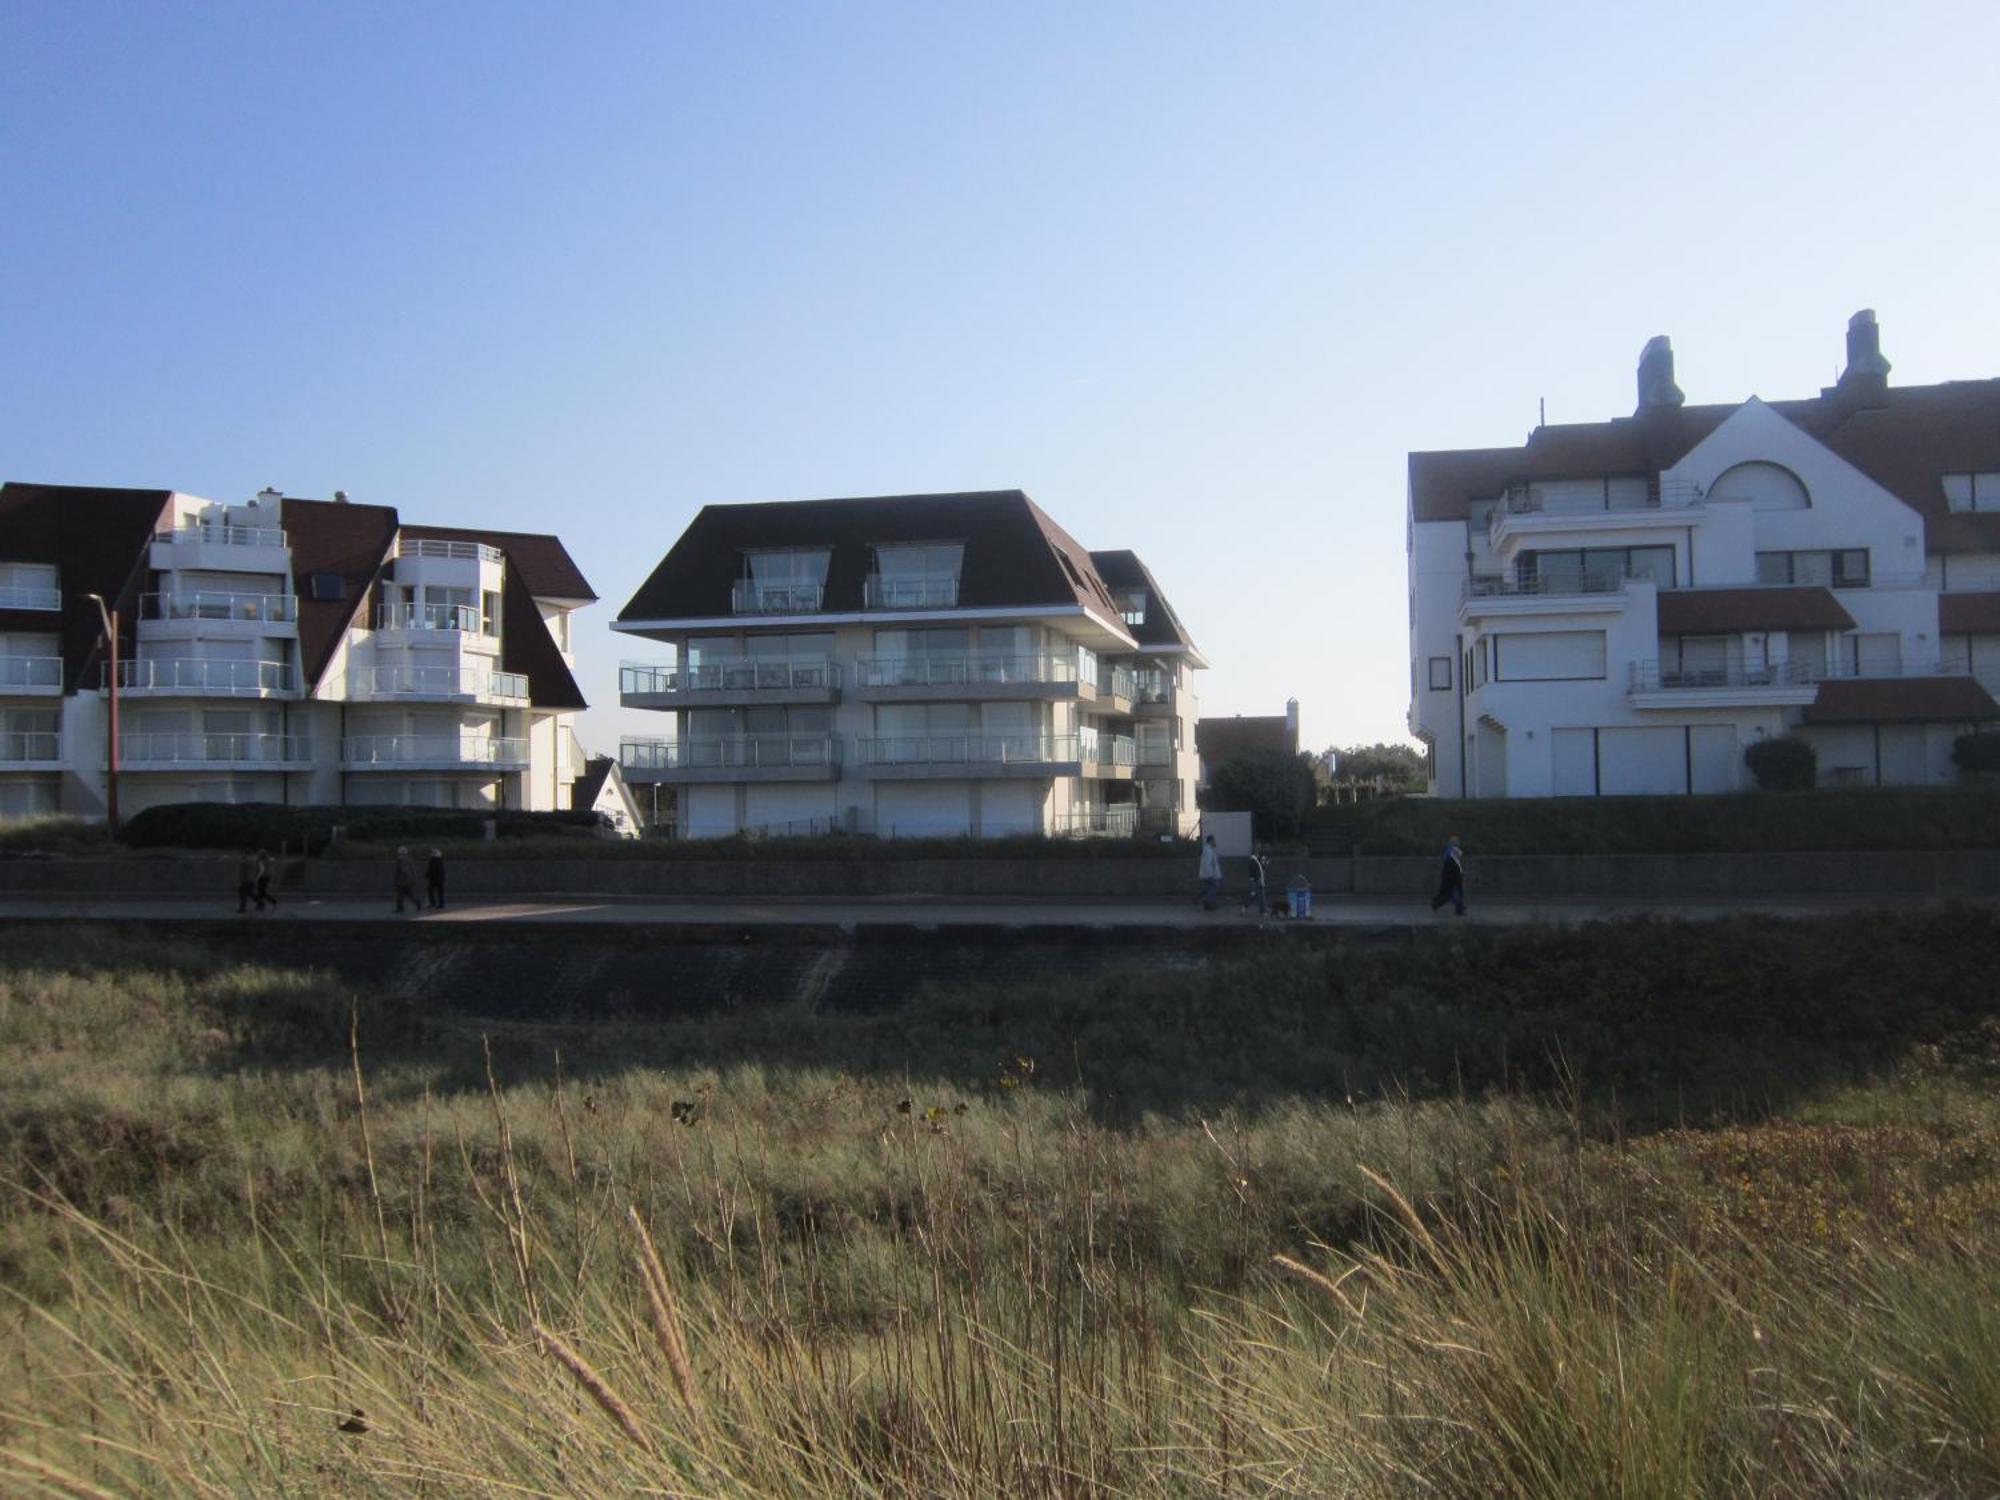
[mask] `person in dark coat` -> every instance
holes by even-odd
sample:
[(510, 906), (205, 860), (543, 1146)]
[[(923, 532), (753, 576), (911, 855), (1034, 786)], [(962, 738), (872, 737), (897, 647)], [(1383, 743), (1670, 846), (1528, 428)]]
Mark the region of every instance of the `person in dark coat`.
[(1451, 902), (1458, 916), (1465, 916), (1463, 853), (1458, 836), (1454, 833), (1449, 839), (1442, 861), (1439, 885), (1431, 904), (1433, 912), (1439, 911), (1446, 902)]
[(238, 880), (239, 914), (247, 913), (251, 902), (255, 897), (257, 855), (254, 851), (245, 849), (239, 861)]
[(440, 848), (433, 847), (430, 851), (426, 867), (426, 906), (442, 910), (445, 904), (445, 867)]
[(394, 863), (395, 911), (400, 914), (404, 911), (406, 900), (413, 909), (421, 909), (416, 889), (417, 873), (415, 862), (407, 847), (398, 847)]
[(273, 870), (272, 860), (267, 851), (259, 849), (255, 857), (255, 896), (257, 908), (261, 911), (267, 906), (274, 907), (279, 903), (270, 888)]

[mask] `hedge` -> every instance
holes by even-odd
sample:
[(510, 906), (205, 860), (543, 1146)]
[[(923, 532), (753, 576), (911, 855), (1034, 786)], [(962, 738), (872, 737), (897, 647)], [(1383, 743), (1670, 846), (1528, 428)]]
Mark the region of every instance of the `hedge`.
[(374, 843), (482, 839), (486, 822), (496, 822), (498, 838), (511, 839), (555, 835), (592, 837), (600, 824), (590, 811), (529, 812), (509, 809), (490, 812), (395, 807), (297, 806), (263, 803), (235, 804), (188, 802), (146, 808), (122, 826), (120, 841), (132, 848), (251, 849), (322, 851), (339, 828), (344, 839)]

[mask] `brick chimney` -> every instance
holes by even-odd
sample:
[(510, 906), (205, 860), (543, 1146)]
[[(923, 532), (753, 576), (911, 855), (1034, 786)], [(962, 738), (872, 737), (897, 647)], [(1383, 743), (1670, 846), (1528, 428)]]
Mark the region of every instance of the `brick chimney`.
[(1668, 336), (1660, 335), (1648, 340), (1640, 356), (1637, 373), (1638, 404), (1635, 414), (1643, 414), (1651, 410), (1678, 408), (1684, 404), (1685, 397), (1675, 382), (1673, 353)]
[(1837, 389), (1854, 400), (1858, 407), (1886, 405), (1887, 379), (1891, 366), (1880, 351), (1880, 330), (1873, 309), (1863, 309), (1850, 317), (1846, 335), (1847, 363), (1838, 380)]

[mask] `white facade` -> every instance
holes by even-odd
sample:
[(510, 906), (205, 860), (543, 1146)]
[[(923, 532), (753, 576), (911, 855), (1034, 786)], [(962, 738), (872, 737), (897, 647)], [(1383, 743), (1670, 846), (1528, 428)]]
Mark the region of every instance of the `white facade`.
[[(1050, 602), (959, 606), (959, 568), (977, 567), (976, 542), (938, 546), (927, 577), (870, 573), (856, 609), (822, 610), (826, 592), (814, 581), (760, 585), (746, 576), (729, 593), (738, 613), (698, 619), (628, 612), (616, 628), (663, 642), (675, 652), (671, 663), (626, 663), (621, 670), (621, 703), (672, 715), (672, 735), (624, 740), (619, 759), (628, 782), (673, 784), (682, 836), (791, 835), (845, 831), (891, 836), (1187, 833), (1196, 821), (1193, 671), (1206, 664), (1186, 640), (1143, 646), (1135, 635), (1147, 608), (1143, 589), (1096, 588), (1107, 600), (1103, 611)], [(1123, 621), (1109, 601), (1115, 592), (1132, 616)]]
[[(502, 549), (484, 543), (407, 537), (389, 522), (386, 555), (359, 578), (318, 572), (299, 562), (284, 526), (285, 507), (306, 504), (268, 492), (240, 507), (172, 493), (134, 569), (119, 633), (125, 649), (116, 671), (118, 813), (125, 818), (156, 804), (201, 801), (549, 810), (567, 807), (573, 778), (571, 709), (536, 705), (527, 674), (502, 670)], [(61, 813), (100, 817), (110, 810), (112, 675), (101, 642), (64, 689), (63, 608), (94, 609), (55, 563), (10, 564), (0, 536), (0, 577), (46, 584), (48, 630), (21, 629), (26, 582), (0, 597), (0, 817)], [(300, 627), (315, 586), (333, 593), (346, 624), (317, 663), (305, 660)], [(566, 634), (567, 605), (536, 600), (538, 611), (554, 610)], [(61, 503), (86, 508), (89, 491)]]
[[(1814, 401), (1681, 411), (1664, 340), (1648, 347), (1639, 415), (1619, 422), (1538, 431), (1522, 449), (1412, 455), (1409, 518), (1411, 728), (1431, 750), (1431, 791), (1439, 796), (1501, 797), (1728, 792), (1751, 785), (1743, 752), (1761, 738), (1797, 732), (1816, 746), (1822, 784), (1936, 783), (1953, 779), (1952, 740), (1991, 717), (2000, 688), (2000, 637), (1977, 627), (2000, 608), (2000, 519), (1977, 506), (1989, 483), (2000, 513), (2000, 452), (2000, 381), (1893, 391), (1862, 373)], [(1850, 374), (1875, 349), (1873, 315), (1858, 315), (1850, 335)]]

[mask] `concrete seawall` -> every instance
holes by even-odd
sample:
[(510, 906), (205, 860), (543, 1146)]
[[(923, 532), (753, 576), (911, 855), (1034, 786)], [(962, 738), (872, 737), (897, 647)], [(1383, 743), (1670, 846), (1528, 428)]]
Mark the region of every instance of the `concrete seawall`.
[[(578, 894), (641, 898), (859, 899), (905, 897), (977, 900), (1172, 901), (1186, 899), (1193, 890), (1192, 867), (1182, 860), (1101, 858), (817, 861), (644, 859), (512, 860), (502, 858), (454, 861), (449, 877), (452, 893), (471, 896)], [(2000, 890), (2000, 850), (1731, 854), (1471, 856), (1467, 884), (1475, 896), (1669, 898), (1873, 893), (1978, 895)], [(0, 859), (0, 894), (184, 895), (234, 892), (235, 858), (228, 856), (106, 860)], [(1409, 897), (1429, 892), (1438, 864), (1429, 856), (1274, 860), (1274, 886), (1303, 873), (1318, 894)], [(319, 859), (287, 862), (279, 888), (309, 895), (388, 895), (389, 868), (385, 860)]]

